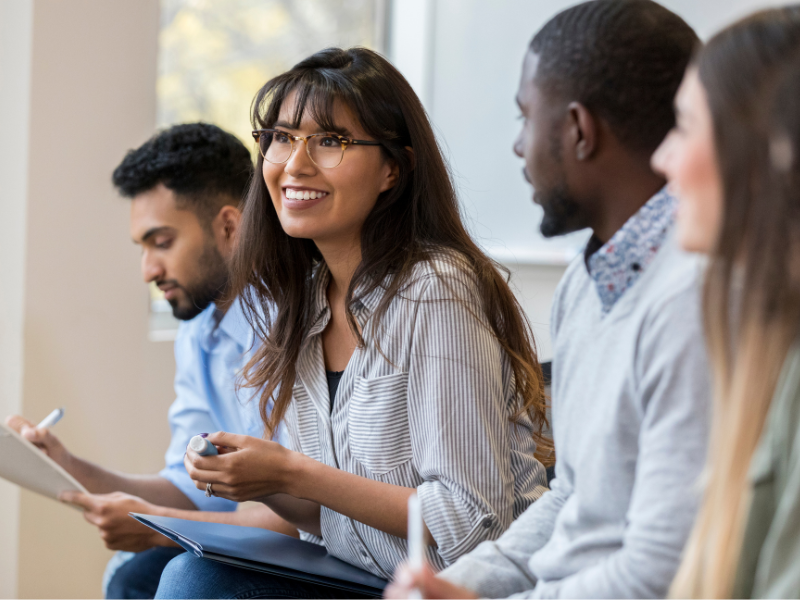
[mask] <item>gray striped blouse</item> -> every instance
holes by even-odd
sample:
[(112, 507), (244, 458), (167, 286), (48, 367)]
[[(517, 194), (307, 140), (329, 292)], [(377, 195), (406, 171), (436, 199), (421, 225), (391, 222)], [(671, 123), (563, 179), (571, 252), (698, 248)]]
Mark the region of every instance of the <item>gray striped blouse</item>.
[[(298, 358), (296, 382), (286, 420), (291, 447), (318, 461), (370, 479), (417, 489), (425, 523), (439, 546), (428, 550), (428, 558), (433, 567), (441, 570), (484, 540), (496, 539), (527, 507), (547, 490), (545, 468), (535, 459), (530, 420), (509, 421), (518, 403), (513, 393), (513, 374), (506, 357), (483, 316), (473, 278), (463, 261), (442, 258), (418, 265), (409, 284), (394, 299), (377, 329), (370, 317), (385, 293), (381, 288), (357, 300), (353, 309), (367, 346), (355, 350), (343, 374), (331, 409), (320, 337), (331, 317), (326, 295), (330, 274), (323, 263), (314, 274), (315, 316)], [(303, 532), (302, 538), (324, 543), (330, 554), (387, 579), (407, 555), (406, 541), (321, 507), (322, 540)]]

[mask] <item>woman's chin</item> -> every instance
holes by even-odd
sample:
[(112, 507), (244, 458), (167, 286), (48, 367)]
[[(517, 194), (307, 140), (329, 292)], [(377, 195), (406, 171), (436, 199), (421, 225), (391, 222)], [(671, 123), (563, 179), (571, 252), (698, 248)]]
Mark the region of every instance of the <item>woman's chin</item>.
[(293, 216), (285, 216), (280, 219), (282, 230), (289, 236), (293, 238), (306, 239), (314, 239), (315, 235), (321, 229), (320, 224), (313, 222), (317, 219), (294, 218)]
[(709, 254), (712, 248), (712, 243), (705, 231), (696, 227), (689, 225), (682, 225), (679, 220), (678, 227), (678, 242), (682, 249), (687, 252), (694, 253)]

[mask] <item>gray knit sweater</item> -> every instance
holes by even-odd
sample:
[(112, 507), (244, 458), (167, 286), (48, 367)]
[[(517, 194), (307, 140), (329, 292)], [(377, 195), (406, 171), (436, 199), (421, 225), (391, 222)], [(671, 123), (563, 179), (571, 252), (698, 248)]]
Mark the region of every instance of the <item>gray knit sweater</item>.
[(649, 598), (666, 596), (699, 503), (698, 477), (704, 463), (710, 415), (710, 378), (702, 334), (698, 283), (700, 272), (696, 259), (681, 252), (669, 237), (641, 278), (604, 315), (594, 283), (581, 256), (569, 267), (556, 293), (551, 324), (554, 344), (553, 377), (553, 427), (557, 457), (556, 476), (551, 490), (529, 508), (498, 541), (485, 542), (441, 573), (443, 577), (489, 597)]

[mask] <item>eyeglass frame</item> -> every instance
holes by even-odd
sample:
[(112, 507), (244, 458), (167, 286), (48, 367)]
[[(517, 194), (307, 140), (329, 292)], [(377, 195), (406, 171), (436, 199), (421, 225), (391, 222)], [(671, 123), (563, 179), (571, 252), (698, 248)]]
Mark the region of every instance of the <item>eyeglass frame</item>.
[[(294, 151), (294, 143), (302, 141), (305, 147), (307, 155), (314, 165), (320, 168), (335, 168), (341, 165), (346, 149), (351, 145), (376, 146), (382, 146), (382, 142), (367, 140), (359, 140), (331, 133), (318, 133), (305, 136), (295, 136), (284, 131), (270, 128), (253, 130), (252, 135), (255, 140), (262, 158), (271, 164), (284, 164), (290, 159)], [(323, 167), (316, 163), (311, 155), (308, 144), (308, 140), (314, 137), (332, 137), (338, 140), (342, 146), (342, 153), (339, 163), (332, 167)], [(278, 162), (274, 162), (266, 158), (260, 147), (260, 140), (261, 134), (268, 133), (279, 133), (289, 138), (292, 147), (290, 153), (284, 161)]]

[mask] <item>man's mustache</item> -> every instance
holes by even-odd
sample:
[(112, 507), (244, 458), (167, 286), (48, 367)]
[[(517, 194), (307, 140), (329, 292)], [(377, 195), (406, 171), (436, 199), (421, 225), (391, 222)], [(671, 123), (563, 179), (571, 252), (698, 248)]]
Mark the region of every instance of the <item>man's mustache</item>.
[(183, 286), (176, 280), (161, 280), (155, 282), (156, 287), (157, 287), (163, 292), (174, 288), (178, 288), (182, 290), (188, 294), (188, 290)]

